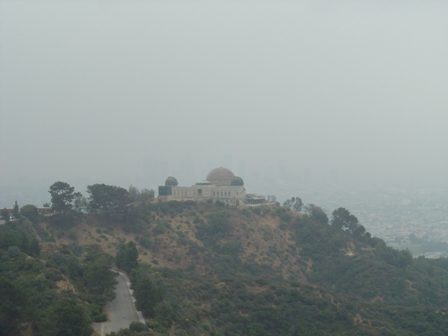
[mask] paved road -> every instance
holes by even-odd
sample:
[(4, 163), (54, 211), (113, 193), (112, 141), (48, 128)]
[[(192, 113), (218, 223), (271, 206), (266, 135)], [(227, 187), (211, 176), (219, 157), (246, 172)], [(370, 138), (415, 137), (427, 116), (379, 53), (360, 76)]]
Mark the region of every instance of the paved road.
[(112, 332), (117, 332), (121, 329), (128, 328), (130, 323), (134, 321), (145, 323), (140, 312), (137, 313), (129, 287), (129, 280), (122, 272), (117, 276), (118, 284), (116, 288), (116, 298), (108, 304), (108, 313), (110, 321), (102, 324), (102, 335)]

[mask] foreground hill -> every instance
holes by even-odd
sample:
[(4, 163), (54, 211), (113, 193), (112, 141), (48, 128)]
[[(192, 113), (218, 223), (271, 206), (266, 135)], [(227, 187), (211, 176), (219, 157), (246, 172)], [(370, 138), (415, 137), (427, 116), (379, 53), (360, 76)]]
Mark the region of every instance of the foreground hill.
[(102, 312), (103, 305), (114, 297), (115, 273), (110, 270), (112, 263), (112, 258), (94, 246), (86, 246), (83, 258), (76, 258), (66, 246), (49, 242), (39, 242), (36, 238), (35, 226), (23, 217), (14, 222), (0, 226), (0, 335), (83, 335), (90, 336), (93, 330), (90, 324), (94, 321), (105, 321), (106, 317)]
[[(138, 249), (140, 264), (130, 273), (137, 299), (148, 320), (150, 334), (194, 335), (448, 335), (448, 260), (413, 259), (408, 251), (396, 251), (386, 246), (382, 240), (372, 237), (357, 226), (349, 228), (329, 223), (328, 219), (318, 207), (311, 207), (307, 214), (301, 214), (279, 206), (241, 207), (227, 207), (220, 203), (173, 202), (132, 204), (126, 214), (89, 215), (67, 226), (53, 218), (50, 222), (33, 225), (40, 239), (63, 244), (68, 251), (82, 259), (93, 243), (112, 255), (124, 252), (125, 243), (134, 242)], [(152, 293), (145, 301), (144, 292)]]

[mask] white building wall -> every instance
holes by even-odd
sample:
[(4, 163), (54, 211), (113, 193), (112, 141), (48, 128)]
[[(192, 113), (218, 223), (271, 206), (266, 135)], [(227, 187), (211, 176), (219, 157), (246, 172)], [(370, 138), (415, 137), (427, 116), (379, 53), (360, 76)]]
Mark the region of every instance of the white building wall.
[(214, 199), (229, 200), (233, 199), (236, 200), (240, 200), (245, 199), (246, 195), (245, 190), (243, 186), (226, 186), (204, 185), (196, 185), (189, 187), (172, 187), (172, 199)]

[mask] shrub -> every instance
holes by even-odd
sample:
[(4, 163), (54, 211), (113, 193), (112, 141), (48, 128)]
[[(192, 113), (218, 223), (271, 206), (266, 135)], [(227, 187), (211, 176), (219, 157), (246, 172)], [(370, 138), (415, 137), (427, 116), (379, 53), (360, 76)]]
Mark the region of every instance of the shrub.
[(68, 234), (69, 238), (73, 240), (77, 240), (78, 236), (78, 235), (77, 231), (73, 228), (69, 230)]
[(282, 230), (286, 230), (288, 227), (288, 223), (283, 221), (282, 220), (279, 226), (280, 229)]
[(254, 213), (258, 215), (262, 214), (261, 213), (261, 208), (259, 207), (252, 207), (251, 209), (253, 213)]
[(148, 330), (148, 327), (144, 324), (140, 322), (131, 322), (130, 326), (129, 324), (129, 329), (134, 331), (139, 332)]
[(151, 247), (151, 243), (149, 239), (150, 238), (144, 237), (140, 237), (137, 239), (140, 245), (145, 248), (149, 248)]
[(97, 315), (96, 315), (92, 317), (92, 322), (98, 323), (103, 322), (107, 322), (107, 318), (106, 314), (102, 313)]

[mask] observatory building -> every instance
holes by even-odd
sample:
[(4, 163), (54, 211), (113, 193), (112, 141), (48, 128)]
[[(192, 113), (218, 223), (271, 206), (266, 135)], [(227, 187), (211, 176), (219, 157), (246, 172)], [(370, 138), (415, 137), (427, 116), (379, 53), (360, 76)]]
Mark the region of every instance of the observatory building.
[(227, 204), (245, 204), (252, 205), (263, 204), (267, 201), (264, 196), (259, 196), (252, 194), (247, 194), (245, 189), (242, 177), (235, 176), (233, 172), (226, 168), (220, 167), (212, 170), (207, 176), (205, 180), (197, 182), (196, 184), (189, 187), (178, 186), (178, 182), (176, 178), (171, 176), (166, 179), (164, 186), (159, 186), (159, 199), (166, 200), (219, 200)]

